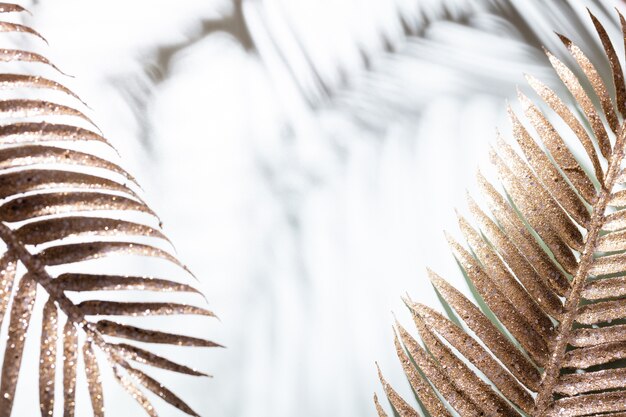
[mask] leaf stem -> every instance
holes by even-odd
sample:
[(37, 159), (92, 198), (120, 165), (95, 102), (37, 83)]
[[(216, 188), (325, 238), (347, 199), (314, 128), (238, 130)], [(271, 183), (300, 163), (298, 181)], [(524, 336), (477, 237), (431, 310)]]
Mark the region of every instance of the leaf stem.
[(620, 166), (624, 156), (624, 146), (626, 142), (626, 121), (621, 127), (611, 157), (603, 186), (593, 207), (593, 213), (587, 228), (588, 232), (586, 236), (583, 250), (576, 273), (572, 281), (571, 290), (567, 296), (564, 311), (552, 353), (544, 372), (537, 396), (534, 415), (541, 417), (545, 416), (552, 402), (554, 389), (558, 381), (562, 364), (570, 337), (574, 321), (576, 317), (582, 291), (590, 269), (593, 263), (593, 257), (600, 231), (604, 223), (604, 214), (619, 172)]
[(15, 235), (12, 229), (0, 220), (0, 238), (4, 241), (7, 246), (8, 250), (16, 254), (19, 259), (36, 282), (43, 287), (48, 294), (56, 301), (60, 309), (65, 313), (69, 320), (82, 329), (87, 335), (89, 340), (94, 342), (106, 355), (109, 361), (116, 365), (120, 365), (120, 361), (116, 354), (112, 351), (111, 346), (95, 328), (85, 317), (76, 306), (53, 281), (54, 280), (46, 270), (44, 264), (27, 250), (24, 245)]

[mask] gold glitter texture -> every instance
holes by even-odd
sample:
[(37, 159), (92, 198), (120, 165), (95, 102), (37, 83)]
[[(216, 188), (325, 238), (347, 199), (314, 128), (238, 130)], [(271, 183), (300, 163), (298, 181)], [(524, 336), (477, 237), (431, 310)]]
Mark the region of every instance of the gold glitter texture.
[[(405, 298), (424, 348), (397, 322), (396, 352), (409, 381), (424, 408), (433, 416), (452, 415), (452, 409), (460, 416), (626, 416), (626, 191), (616, 186), (626, 184), (626, 172), (623, 168), (626, 149), (626, 88), (621, 65), (608, 35), (598, 20), (591, 16), (608, 59), (594, 63), (568, 38), (558, 35), (586, 79), (582, 81), (556, 56), (547, 51), (549, 61), (575, 100), (563, 100), (541, 82), (528, 75), (530, 86), (562, 119), (583, 146), (594, 168), (593, 174), (585, 171), (547, 116), (523, 93), (517, 95), (532, 131), (509, 109), (513, 137), (521, 153), (499, 137), (489, 156), (503, 186), (500, 190), (479, 173), (478, 184), (489, 210), (484, 210), (470, 197), (468, 201), (473, 220), (459, 215), (459, 226), (468, 248), (448, 236), (450, 247), (477, 300), (477, 306), (431, 270), (427, 272), (451, 319), (430, 308)], [(402, 416), (417, 413), (381, 378), (383, 388), (396, 412)], [(606, 84), (599, 74), (612, 73), (613, 85)], [(378, 415), (385, 415), (382, 405), (375, 399)], [(626, 20), (620, 15), (623, 34), (626, 40)], [(592, 98), (582, 85), (591, 85)], [(606, 160), (601, 161), (595, 147)]]
[(143, 329), (133, 326), (118, 323), (107, 320), (102, 320), (96, 323), (98, 331), (102, 334), (146, 343), (169, 344), (181, 346), (216, 347), (222, 346), (214, 342), (198, 338), (180, 335), (175, 335), (154, 330)]
[(49, 299), (44, 307), (40, 350), (39, 371), (39, 394), (40, 408), (43, 416), (53, 416), (55, 397), (56, 362), (57, 360), (58, 319), (57, 309), (53, 300)]
[(20, 373), (23, 351), (26, 338), (26, 334), (29, 327), (37, 290), (37, 285), (30, 275), (26, 275), (19, 281), (16, 294), (13, 298), (10, 316), (8, 338), (4, 354), (0, 384), (0, 417), (10, 417), (13, 405), (18, 378)]
[(70, 214), (80, 212), (113, 211), (133, 211), (146, 213), (155, 216), (153, 212), (144, 204), (132, 198), (111, 194), (107, 194), (96, 191), (92, 192), (56, 192), (18, 197), (0, 206), (0, 218), (10, 222), (15, 222), (27, 220), (42, 216), (62, 214)]
[(75, 412), (76, 382), (78, 355), (78, 346), (77, 331), (72, 322), (68, 321), (64, 326), (63, 335), (63, 381), (64, 407), (64, 417), (73, 417)]
[[(81, 355), (94, 417), (105, 417), (105, 390), (101, 378), (101, 367), (112, 369), (117, 380), (150, 416), (157, 416), (157, 411), (138, 386), (144, 387), (175, 407), (192, 416), (197, 415), (188, 404), (145, 372), (134, 368), (134, 363), (194, 376), (209, 375), (151, 352), (148, 347), (133, 346), (135, 342), (178, 346), (219, 347), (217, 343), (202, 338), (143, 328), (102, 320), (97, 316), (138, 317), (165, 315), (195, 315), (214, 317), (213, 313), (202, 306), (182, 304), (170, 301), (172, 293), (190, 293), (204, 305), (204, 298), (196, 288), (180, 281), (193, 276), (174, 254), (173, 246), (161, 229), (160, 220), (139, 195), (142, 191), (133, 177), (116, 163), (97, 155), (94, 150), (111, 146), (84, 112), (85, 105), (72, 91), (56, 80), (35, 75), (3, 73), (0, 77), (0, 88), (10, 97), (0, 100), (0, 219), (0, 236), (7, 249), (0, 256), (0, 324), (8, 316), (9, 337), (2, 355), (3, 362), (0, 383), (0, 417), (11, 416), (25, 343), (37, 292), (48, 295), (43, 310), (39, 352), (39, 405), (43, 416), (54, 417), (55, 402), (65, 417), (74, 416), (78, 386)], [(163, 260), (177, 267), (178, 277), (161, 277), (107, 273), (105, 261), (116, 255), (137, 256)], [(0, 62), (26, 64), (36, 69), (46, 65), (64, 74), (43, 55), (25, 50), (5, 49), (0, 48)], [(74, 98), (76, 107), (43, 100), (14, 97), (24, 89), (37, 91), (51, 90)], [(117, 302), (98, 299), (105, 291), (152, 291), (150, 302)], [(43, 39), (40, 34), (28, 26), (0, 21), (0, 33), (16, 32)], [(83, 264), (98, 259), (104, 266), (100, 274), (82, 272)], [(20, 5), (0, 3), (0, 13), (25, 11)], [(89, 293), (87, 299), (78, 304), (70, 299), (68, 293)], [(65, 267), (59, 276), (52, 275), (48, 267), (70, 265), (72, 273)], [(55, 397), (55, 386), (62, 382), (63, 401)], [(55, 123), (59, 116), (74, 122), (67, 124)], [(57, 358), (62, 350), (62, 369), (57, 369)], [(24, 276), (16, 277), (16, 271), (26, 269)], [(91, 126), (87, 128), (71, 125), (79, 122)], [(162, 295), (160, 300), (154, 300), (155, 292)], [(119, 343), (119, 339), (126, 339), (130, 343)], [(119, 217), (133, 215), (133, 220)], [(65, 324), (59, 330), (59, 320)], [(33, 389), (22, 385), (20, 389)]]
[(92, 344), (90, 342), (83, 344), (83, 354), (88, 386), (94, 417), (104, 417), (104, 412), (103, 391), (100, 370), (93, 348)]

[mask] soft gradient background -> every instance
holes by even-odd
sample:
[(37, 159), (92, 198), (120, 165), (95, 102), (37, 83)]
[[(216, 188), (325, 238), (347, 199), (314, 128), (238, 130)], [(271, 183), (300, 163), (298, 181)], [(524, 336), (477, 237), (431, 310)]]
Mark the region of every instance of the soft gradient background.
[[(399, 297), (407, 293), (416, 300), (438, 305), (424, 272), (427, 264), (466, 291), (466, 287), (447, 249), (442, 230), (456, 231), (454, 207), (464, 207), (465, 191), (473, 188), (473, 177), (498, 126), (506, 130), (505, 106), (527, 71), (556, 87), (556, 81), (539, 46), (564, 54), (553, 29), (567, 34), (597, 58), (600, 44), (592, 34), (584, 7), (589, 6), (617, 34), (612, 1), (492, 0), (198, 0), (115, 0), (103, 1), (47, 0), (24, 3), (34, 14), (24, 19), (47, 37), (51, 46), (45, 51), (61, 68), (77, 77), (66, 82), (92, 107), (95, 120), (120, 150), (126, 165), (138, 178), (185, 261), (194, 270), (221, 320), (191, 329), (229, 347), (176, 358), (215, 375), (214, 379), (172, 378), (166, 382), (204, 416), (271, 417), (374, 416), (371, 394), (381, 391), (376, 375), (375, 360), (402, 394), (410, 394), (392, 347), (393, 314), (408, 325), (410, 321)], [(141, 409), (119, 388), (107, 390), (107, 408), (118, 417), (142, 415)], [(37, 409), (32, 397), (21, 396), (15, 412), (25, 416)], [(162, 401), (154, 400), (165, 417), (183, 415)], [(78, 404), (88, 414), (87, 401)]]

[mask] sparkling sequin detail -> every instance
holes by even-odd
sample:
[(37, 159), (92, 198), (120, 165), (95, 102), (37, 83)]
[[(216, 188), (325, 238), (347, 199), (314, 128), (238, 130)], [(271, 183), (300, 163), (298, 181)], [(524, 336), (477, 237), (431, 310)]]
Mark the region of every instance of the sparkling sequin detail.
[[(582, 145), (595, 170), (595, 177), (584, 169), (578, 154), (569, 149), (563, 131), (555, 129), (550, 119), (524, 94), (518, 93), (527, 124), (509, 109), (512, 131), (519, 150), (499, 137), (489, 156), (503, 187), (497, 187), (479, 172), (478, 184), (489, 210), (483, 210), (475, 200), (469, 198), (469, 208), (474, 220), (459, 215), (459, 225), (466, 244), (448, 237), (450, 247), (475, 296), (476, 304), (432, 271), (427, 272), (448, 313), (448, 317), (407, 297), (404, 301), (412, 314), (424, 348), (397, 322), (395, 347), (404, 371), (423, 409), (433, 416), (451, 415), (452, 410), (463, 416), (527, 416), (531, 417), (626, 416), (626, 199), (624, 162), (626, 143), (626, 89), (622, 67), (608, 34), (597, 19), (591, 16), (608, 59), (594, 63), (565, 36), (559, 36), (583, 76), (582, 80), (556, 56), (547, 51), (549, 61), (575, 100), (563, 99), (535, 78), (527, 76), (532, 88), (565, 123)], [(403, 417), (418, 413), (380, 376), (382, 387), (395, 411)], [(600, 74), (612, 72), (613, 85), (606, 84)], [(375, 396), (375, 406), (379, 416), (387, 415)], [(626, 20), (619, 16), (626, 41)]]
[[(0, 99), (0, 235), (7, 249), (0, 256), (0, 325), (8, 317), (9, 336), (4, 351), (0, 351), (3, 362), (0, 384), (0, 417), (10, 417), (17, 388), (25, 391), (37, 388), (17, 384), (23, 357), (31, 317), (42, 314), (42, 331), (39, 340), (39, 391), (20, 394), (38, 398), (42, 416), (54, 417), (55, 408), (65, 417), (74, 417), (78, 393), (82, 392), (79, 381), (86, 381), (94, 417), (105, 417), (105, 390), (101, 377), (103, 368), (112, 369), (117, 380), (151, 417), (158, 413), (139, 386), (146, 388), (186, 414), (197, 415), (190, 406), (142, 369), (135, 369), (130, 363), (195, 376), (208, 376), (202, 372), (153, 353), (146, 347), (138, 347), (118, 340), (183, 346), (216, 347), (221, 345), (202, 338), (175, 334), (166, 329), (152, 330), (100, 320), (101, 315), (141, 317), (161, 315), (195, 315), (214, 317), (213, 313), (204, 307), (205, 299), (196, 288), (184, 282), (193, 276), (178, 259), (170, 241), (162, 232), (159, 218), (143, 201), (141, 188), (129, 173), (108, 157), (114, 149), (87, 115), (86, 105), (74, 93), (54, 78), (65, 74), (44, 56), (30, 51), (0, 48), (0, 60), (6, 68), (56, 69), (50, 78), (32, 74), (0, 73), (0, 89), (7, 98)], [(106, 260), (120, 255), (167, 261), (169, 276), (157, 277), (108, 272)], [(152, 292), (148, 302), (122, 302), (99, 300), (108, 291)], [(45, 39), (30, 27), (10, 22), (0, 22), (0, 34), (23, 33), (25, 40)], [(25, 89), (36, 93), (50, 91), (67, 96), (72, 106), (44, 100), (22, 98)], [(195, 296), (200, 306), (171, 302), (174, 292)], [(42, 311), (34, 312), (36, 291), (48, 297)], [(0, 13), (26, 11), (20, 5), (0, 3)], [(97, 274), (80, 272), (92, 261), (103, 265)], [(79, 292), (89, 295), (79, 303), (70, 299)], [(15, 275), (24, 268), (26, 272), (21, 278)]]

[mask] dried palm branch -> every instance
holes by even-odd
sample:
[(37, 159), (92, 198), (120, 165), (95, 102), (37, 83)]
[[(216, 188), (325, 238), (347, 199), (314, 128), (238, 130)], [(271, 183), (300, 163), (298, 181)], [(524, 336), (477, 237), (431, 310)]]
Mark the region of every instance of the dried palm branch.
[[(37, 363), (37, 358), (23, 358), (25, 344), (31, 340), (40, 340), (39, 373), (39, 401), (42, 416), (54, 416), (55, 403), (62, 403), (63, 416), (74, 416), (78, 374), (84, 368), (94, 416), (105, 416), (101, 373), (109, 370), (151, 417), (158, 414), (143, 389), (148, 390), (187, 414), (197, 415), (184, 401), (142, 370), (147, 366), (195, 376), (204, 374), (152, 352), (145, 345), (159, 344), (212, 347), (218, 345), (208, 340), (139, 327), (119, 321), (125, 316), (194, 315), (213, 316), (212, 312), (202, 307), (171, 301), (172, 293), (196, 293), (200, 302), (204, 302), (197, 289), (185, 282), (193, 277), (173, 254), (169, 241), (162, 233), (159, 219), (140, 197), (140, 190), (133, 177), (117, 165), (89, 150), (111, 147), (84, 113), (73, 106), (37, 99), (9, 98), (0, 101), (0, 235), (5, 247), (0, 257), (0, 323), (8, 319), (8, 339), (4, 347), (0, 386), (0, 417), (9, 417), (12, 413), (21, 364), (27, 360)], [(182, 278), (126, 275), (93, 267), (93, 262), (121, 255), (131, 255), (164, 261), (177, 267)], [(17, 95), (21, 90), (54, 93), (76, 101), (76, 95), (56, 81), (38, 75), (1, 73), (0, 91)], [(57, 70), (45, 57), (36, 53), (17, 49), (0, 49), (0, 61), (5, 65), (35, 66), (42, 70)], [(134, 291), (169, 294), (169, 300), (128, 302), (107, 300), (106, 294)], [(28, 337), (28, 330), (37, 308), (36, 299), (42, 298), (42, 336)], [(23, 25), (2, 21), (0, 32), (20, 32), (42, 38), (37, 32)], [(0, 3), (0, 14), (24, 12), (20, 5)], [(55, 398), (55, 383), (61, 379), (63, 398)], [(71, 119), (66, 125), (58, 122), (62, 119)]]
[[(623, 167), (626, 141), (626, 89), (623, 70), (615, 48), (598, 19), (590, 15), (606, 54), (606, 61), (592, 63), (578, 47), (564, 36), (559, 36), (579, 67), (573, 71), (548, 51), (548, 59), (576, 102), (557, 96), (555, 92), (535, 78), (528, 77), (529, 84), (550, 109), (567, 125), (568, 135), (578, 139), (585, 155), (580, 156), (566, 143), (564, 130), (557, 129), (550, 121), (550, 113), (543, 113), (526, 95), (519, 93), (520, 103), (531, 130), (509, 109), (514, 137), (520, 152), (500, 138), (490, 156), (504, 188), (504, 195), (480, 173), (477, 178), (491, 214), (470, 198), (469, 207), (480, 230), (460, 215), (459, 224), (470, 250), (450, 238), (450, 247), (476, 293), (480, 308), (432, 271), (428, 271), (434, 287), (450, 309), (450, 320), (430, 307), (406, 299), (424, 347), (397, 323), (396, 350), (406, 375), (423, 411), (432, 416), (472, 416), (626, 416), (626, 227), (626, 171)], [(421, 416), (380, 375), (383, 387), (394, 410), (401, 416)], [(612, 80), (607, 84), (599, 74), (605, 65), (611, 68)], [(623, 34), (626, 40), (626, 20), (620, 15)], [(375, 398), (379, 416), (387, 415)]]

